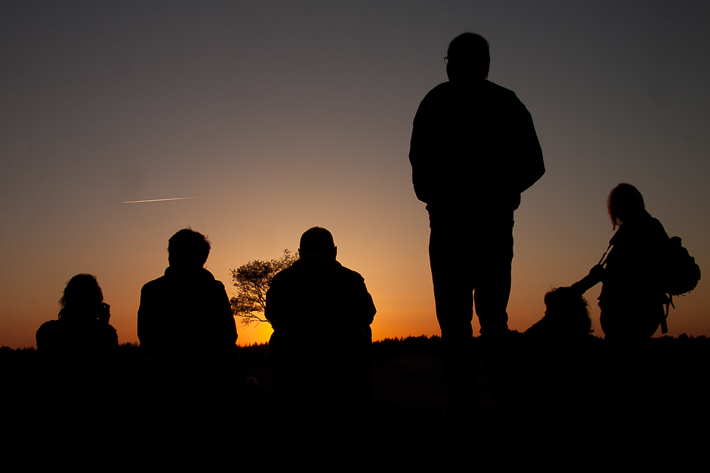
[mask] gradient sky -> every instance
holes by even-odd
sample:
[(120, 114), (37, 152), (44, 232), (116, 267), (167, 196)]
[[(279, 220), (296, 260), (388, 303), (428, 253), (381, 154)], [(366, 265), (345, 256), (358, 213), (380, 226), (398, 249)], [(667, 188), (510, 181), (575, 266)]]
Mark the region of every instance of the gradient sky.
[[(515, 91), (531, 112), (545, 156), (547, 174), (526, 194), (516, 215), (512, 294), (509, 309), (511, 329), (523, 331), (544, 314), (543, 294), (552, 287), (574, 283), (598, 261), (613, 233), (604, 207), (608, 191), (620, 182), (631, 182), (643, 193), (648, 211), (683, 241), (703, 270), (709, 268), (710, 36), (710, 2), (702, 1), (494, 1), (241, 1), (2, 1), (0, 13), (0, 344), (15, 348), (35, 345), (36, 328), (57, 316), (60, 293), (71, 276), (84, 271), (97, 275), (121, 342), (136, 342), (136, 316), (142, 284), (162, 275), (167, 263), (167, 238), (186, 225), (208, 235), (214, 246), (206, 267), (233, 292), (228, 271), (251, 260), (278, 258), (285, 247), (296, 251), (301, 232), (317, 224), (333, 231), (340, 262), (363, 275), (379, 311), (373, 325), (374, 338), (438, 334), (428, 261), (428, 217), (411, 186), (408, 152), (413, 117), (424, 94), (447, 78), (443, 60), (449, 40), (466, 30), (480, 33), (491, 42), (490, 80)], [(677, 299), (669, 321), (670, 334), (710, 335), (708, 280), (689, 295)], [(269, 324), (238, 329), (241, 344), (269, 340)], [(586, 293), (598, 336), (597, 287)], [(122, 202), (198, 196), (200, 198), (128, 204)]]

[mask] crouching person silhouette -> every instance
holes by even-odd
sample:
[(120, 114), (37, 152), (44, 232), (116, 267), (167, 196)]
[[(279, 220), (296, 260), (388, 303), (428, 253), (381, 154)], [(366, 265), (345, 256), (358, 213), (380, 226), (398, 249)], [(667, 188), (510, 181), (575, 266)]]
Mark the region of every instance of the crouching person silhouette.
[(167, 428), (174, 424), (184, 425), (201, 424), (216, 421), (228, 425), (238, 398), (238, 394), (243, 375), (236, 345), (237, 332), (228, 297), (223, 284), (204, 268), (211, 246), (205, 236), (188, 228), (179, 231), (169, 239), (168, 250), (169, 265), (163, 276), (143, 285), (138, 316), (138, 335), (147, 360), (150, 401), (146, 407), (148, 413)]
[(274, 331), (269, 342), (269, 358), (273, 373), (274, 387), (279, 401), (289, 414), (348, 414), (359, 412), (368, 405), (371, 399), (371, 350), (372, 334), (370, 326), (377, 311), (361, 275), (342, 266), (336, 259), (337, 250), (331, 233), (323, 228), (315, 227), (305, 231), (300, 240), (299, 259), (290, 267), (277, 274), (273, 279), (266, 296), (266, 317), (273, 326)]

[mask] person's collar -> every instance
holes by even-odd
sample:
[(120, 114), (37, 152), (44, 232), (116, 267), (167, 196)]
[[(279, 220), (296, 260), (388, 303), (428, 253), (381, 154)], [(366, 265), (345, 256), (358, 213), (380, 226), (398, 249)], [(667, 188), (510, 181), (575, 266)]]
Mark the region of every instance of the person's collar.
[(168, 266), (165, 271), (165, 275), (172, 277), (200, 277), (214, 279), (211, 273), (203, 267), (185, 266), (174, 266)]

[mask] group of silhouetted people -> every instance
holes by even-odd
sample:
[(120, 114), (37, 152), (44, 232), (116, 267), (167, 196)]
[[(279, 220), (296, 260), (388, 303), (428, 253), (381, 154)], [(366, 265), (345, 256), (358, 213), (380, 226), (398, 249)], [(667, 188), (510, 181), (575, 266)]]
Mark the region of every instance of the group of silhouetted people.
[[(185, 425), (208, 427), (235, 419), (242, 388), (248, 386), (238, 353), (236, 324), (225, 288), (204, 266), (212, 246), (203, 234), (188, 228), (179, 231), (168, 240), (168, 265), (164, 275), (143, 285), (138, 313), (138, 334), (144, 358), (137, 409), (143, 419), (165, 431)], [(307, 416), (362, 413), (372, 400), (371, 359), (372, 333), (370, 327), (377, 311), (361, 275), (342, 266), (336, 259), (337, 249), (330, 231), (315, 226), (301, 236), (298, 261), (275, 276), (266, 295), (267, 306), (266, 315), (274, 330), (269, 345), (269, 357), (276, 394), (283, 413)], [(54, 400), (70, 401), (74, 409), (61, 409), (71, 417), (83, 411), (89, 419), (98, 412), (93, 403), (106, 404), (115, 389), (118, 343), (116, 331), (109, 323), (110, 313), (95, 276), (81, 273), (69, 281), (60, 302), (62, 306), (58, 319), (43, 324), (36, 334), (45, 396)], [(321, 372), (313, 374), (309, 366), (319, 359)], [(316, 327), (307, 321), (317, 319)]]
[[(429, 251), (437, 316), (441, 329), (451, 390), (446, 410), (457, 416), (469, 412), (474, 398), (477, 360), (482, 359), (497, 403), (501, 406), (516, 404), (519, 385), (517, 343), (509, 330), (507, 308), (511, 286), (514, 214), (521, 202), (521, 194), (541, 178), (545, 171), (542, 153), (530, 114), (514, 93), (487, 80), (490, 63), (489, 43), (479, 34), (465, 33), (451, 40), (445, 59), (448, 81), (432, 89), (421, 102), (414, 121), (409, 158), (412, 168), (412, 180), (417, 197), (426, 204), (431, 228)], [(607, 207), (615, 232), (606, 261), (594, 267), (589, 276), (563, 292), (580, 306), (585, 291), (600, 281), (603, 285), (600, 300), (602, 330), (606, 333), (603, 354), (606, 382), (620, 417), (638, 416), (649, 402), (643, 374), (644, 347), (663, 319), (662, 263), (669, 239), (661, 224), (647, 213), (640, 192), (629, 184), (621, 184), (610, 192)], [(572, 357), (572, 351), (559, 344), (591, 332), (587, 323), (564, 325), (548, 305), (548, 314), (529, 331), (528, 339), (547, 340), (537, 345), (557, 346), (558, 357)], [(471, 325), (474, 307), (480, 323), (479, 349), (473, 349)], [(550, 301), (562, 299), (562, 295), (548, 295)], [(569, 376), (569, 370), (558, 370), (561, 377)], [(560, 318), (574, 317), (570, 312)], [(540, 338), (546, 330), (550, 335)]]
[[(445, 61), (449, 81), (434, 88), (423, 100), (415, 116), (409, 156), (415, 193), (426, 204), (431, 228), (429, 250), (437, 317), (440, 325), (450, 391), (446, 414), (463, 417), (473, 409), (478, 362), (483, 361), (495, 401), (502, 408), (516, 406), (534, 410), (583, 413), (600, 386), (591, 375), (599, 359), (603, 360), (606, 384), (622, 416), (636, 415), (650, 402), (643, 372), (644, 345), (658, 327), (664, 315), (657, 261), (669, 239), (661, 224), (647, 213), (640, 192), (630, 184), (620, 184), (610, 193), (607, 206), (615, 232), (607, 258), (578, 283), (554, 290), (545, 295), (546, 315), (522, 335), (509, 331), (507, 308), (511, 287), (514, 215), (523, 193), (545, 174), (541, 148), (529, 112), (514, 93), (487, 80), (490, 61), (488, 42), (482, 36), (467, 32), (451, 41)], [(274, 330), (268, 346), (275, 391), (286, 412), (309, 412), (316, 410), (362, 412), (372, 400), (371, 356), (372, 324), (376, 309), (361, 275), (340, 265), (332, 233), (316, 226), (301, 235), (298, 261), (274, 277), (266, 296), (266, 316)], [(236, 345), (237, 331), (226, 289), (205, 267), (211, 243), (199, 232), (183, 228), (169, 239), (166, 274), (142, 287), (137, 330), (146, 361), (144, 409), (159, 424), (168, 422), (178, 414), (198, 423), (203, 419), (230, 418), (245, 378)], [(70, 280), (65, 289), (58, 320), (45, 323), (36, 334), (47, 393), (71, 399), (97, 400), (93, 390), (110, 389), (112, 372), (116, 369), (117, 335), (109, 323), (109, 310), (95, 277), (81, 273)], [(595, 343), (584, 292), (600, 281), (603, 285), (599, 302), (605, 338), (601, 358)], [(472, 324), (474, 307), (482, 329), (475, 345)], [(310, 369), (315, 359), (323, 364), (318, 374)]]

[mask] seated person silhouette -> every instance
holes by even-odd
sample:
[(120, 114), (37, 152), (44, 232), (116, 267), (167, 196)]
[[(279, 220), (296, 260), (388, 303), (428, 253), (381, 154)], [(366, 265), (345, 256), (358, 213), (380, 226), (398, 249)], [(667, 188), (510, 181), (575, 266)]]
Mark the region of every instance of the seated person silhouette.
[(78, 274), (70, 279), (59, 302), (61, 307), (57, 320), (51, 320), (41, 325), (36, 334), (37, 352), (42, 393), (48, 410), (45, 414), (54, 418), (65, 416), (65, 420), (73, 422), (94, 419), (98, 422), (106, 421), (103, 414), (108, 414), (107, 410), (115, 391), (114, 386), (117, 367), (118, 339), (116, 330), (109, 324), (110, 314), (109, 305), (103, 302), (103, 294), (96, 277), (90, 274)]
[(236, 344), (237, 332), (228, 297), (223, 284), (203, 267), (211, 249), (210, 242), (200, 233), (188, 228), (179, 231), (169, 239), (168, 250), (169, 266), (161, 277), (143, 285), (138, 313), (138, 336), (148, 364), (148, 380), (152, 400), (146, 408), (150, 414), (170, 418), (179, 417), (184, 421), (199, 421), (219, 417), (226, 420), (234, 411), (243, 375)]
[(336, 259), (337, 250), (331, 233), (324, 228), (313, 227), (301, 236), (298, 260), (290, 267), (278, 273), (273, 279), (267, 293), (265, 315), (275, 329), (269, 342), (269, 356), (276, 394), (283, 406), (299, 410), (353, 412), (367, 405), (371, 399), (371, 350), (372, 334), (370, 326), (377, 311), (361, 275), (342, 266)]
[(573, 287), (559, 287), (545, 294), (544, 300), (546, 307), (545, 316), (525, 331), (519, 351), (523, 376), (527, 389), (523, 390), (528, 414), (541, 420), (577, 423), (583, 417), (589, 417), (590, 409), (601, 396), (601, 382), (598, 364), (601, 351), (601, 341), (593, 336), (587, 302), (580, 291)]

